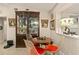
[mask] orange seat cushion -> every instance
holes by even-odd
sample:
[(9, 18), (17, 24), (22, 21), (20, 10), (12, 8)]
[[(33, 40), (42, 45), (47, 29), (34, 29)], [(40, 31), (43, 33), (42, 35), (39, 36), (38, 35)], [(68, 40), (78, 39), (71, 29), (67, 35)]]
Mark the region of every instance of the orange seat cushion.
[(36, 49), (39, 54), (43, 54), (45, 51), (45, 49), (40, 48), (36, 47)]
[(51, 51), (57, 51), (58, 50), (58, 46), (52, 45), (47, 45), (46, 48), (46, 50)]

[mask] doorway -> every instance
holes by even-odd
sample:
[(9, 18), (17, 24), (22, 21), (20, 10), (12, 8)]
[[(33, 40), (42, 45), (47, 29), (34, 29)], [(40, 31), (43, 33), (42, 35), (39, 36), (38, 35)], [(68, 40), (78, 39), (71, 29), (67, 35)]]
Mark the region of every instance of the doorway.
[(5, 32), (7, 32), (6, 28), (7, 30), (6, 25), (7, 27), (5, 20), (6, 22), (6, 17), (0, 17), (0, 44), (1, 44), (7, 39), (6, 35), (7, 33)]

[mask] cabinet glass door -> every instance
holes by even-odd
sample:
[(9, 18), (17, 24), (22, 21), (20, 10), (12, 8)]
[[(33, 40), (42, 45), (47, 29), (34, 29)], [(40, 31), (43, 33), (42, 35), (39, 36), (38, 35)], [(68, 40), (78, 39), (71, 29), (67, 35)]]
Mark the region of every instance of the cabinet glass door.
[(26, 34), (27, 32), (27, 17), (22, 15), (18, 16), (17, 17), (17, 34)]
[(29, 20), (29, 34), (32, 35), (38, 36), (38, 17), (30, 17)]

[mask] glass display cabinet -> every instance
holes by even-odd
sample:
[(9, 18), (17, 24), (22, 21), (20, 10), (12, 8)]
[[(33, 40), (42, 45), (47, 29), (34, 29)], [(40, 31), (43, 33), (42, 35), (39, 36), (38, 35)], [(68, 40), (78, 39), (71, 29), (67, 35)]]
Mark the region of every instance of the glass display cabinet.
[(27, 32), (27, 17), (26, 17), (22, 15), (16, 17), (18, 18), (17, 21), (17, 34), (26, 34)]
[(19, 47), (23, 48), (21, 47), (25, 47), (24, 40), (22, 39), (26, 39), (31, 36), (29, 35), (32, 35), (32, 37), (38, 37), (39, 35), (39, 12), (35, 12), (29, 11), (30, 12), (24, 11), (16, 11), (16, 45), (17, 49)]
[(33, 36), (31, 37), (38, 36), (38, 27), (39, 29), (38, 21), (38, 17), (30, 17), (29, 20), (29, 34)]

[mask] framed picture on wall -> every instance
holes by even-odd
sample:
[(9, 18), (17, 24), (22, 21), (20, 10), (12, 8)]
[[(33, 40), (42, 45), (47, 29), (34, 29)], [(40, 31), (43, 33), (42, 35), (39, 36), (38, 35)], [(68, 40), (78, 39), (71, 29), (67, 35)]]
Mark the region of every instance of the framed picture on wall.
[(50, 30), (55, 30), (55, 20), (51, 20), (53, 21), (50, 21)]
[(15, 26), (16, 24), (15, 18), (8, 18), (9, 24), (9, 26)]
[(46, 19), (42, 19), (41, 22), (41, 27), (44, 28), (48, 28), (48, 20)]

